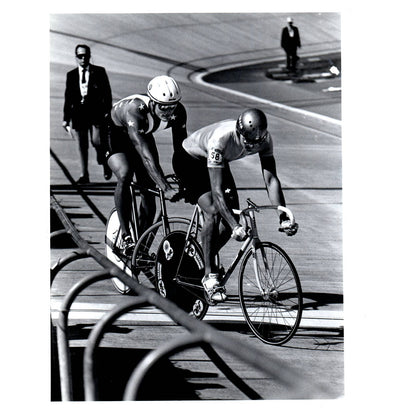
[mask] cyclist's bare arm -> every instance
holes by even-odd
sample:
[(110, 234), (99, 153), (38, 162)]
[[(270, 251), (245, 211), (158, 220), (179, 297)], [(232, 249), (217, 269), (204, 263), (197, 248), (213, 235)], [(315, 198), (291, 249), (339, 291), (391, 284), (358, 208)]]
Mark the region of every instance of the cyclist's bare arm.
[(223, 177), (223, 169), (218, 167), (213, 168), (209, 167), (208, 169), (210, 178), (212, 195), (214, 203), (219, 212), (224, 219), (229, 225), (233, 229), (239, 225), (235, 219), (231, 210), (227, 206), (224, 193), (222, 189)]
[[(277, 175), (275, 160), (273, 156), (264, 156), (260, 155), (263, 177), (271, 204), (274, 205), (285, 208), (286, 206), (285, 200), (280, 181)], [(288, 215), (288, 211), (279, 209), (277, 212), (281, 226), (278, 230), (285, 231), (287, 235), (295, 235), (298, 229), (298, 224), (294, 223)]]
[(171, 188), (164, 178), (164, 174), (161, 167), (159, 163), (158, 153), (153, 135), (147, 135), (146, 138), (139, 134), (135, 131), (129, 129), (129, 135), (134, 145), (136, 150), (141, 157), (144, 165), (149, 175), (160, 189), (165, 192)]
[(277, 175), (275, 158), (272, 156), (264, 156), (260, 155), (260, 159), (264, 181), (267, 189), (269, 199), (272, 205), (282, 206), (286, 206), (285, 200), (280, 181)]
[(188, 134), (187, 131), (187, 116), (186, 111), (182, 106), (182, 111), (181, 111), (178, 119), (173, 124), (171, 128), (173, 148), (174, 148), (174, 152), (183, 151), (182, 143), (186, 139)]
[[(141, 120), (139, 116), (139, 112), (137, 110), (137, 106), (134, 102), (127, 104), (121, 109), (125, 127), (126, 127), (130, 138), (137, 152), (138, 152), (149, 175), (159, 188), (165, 192), (171, 191), (172, 189), (165, 179), (162, 169), (159, 163), (158, 153), (154, 138), (152, 134), (143, 134), (140, 132), (142, 127), (140, 126)], [(165, 196), (169, 198), (169, 194)]]

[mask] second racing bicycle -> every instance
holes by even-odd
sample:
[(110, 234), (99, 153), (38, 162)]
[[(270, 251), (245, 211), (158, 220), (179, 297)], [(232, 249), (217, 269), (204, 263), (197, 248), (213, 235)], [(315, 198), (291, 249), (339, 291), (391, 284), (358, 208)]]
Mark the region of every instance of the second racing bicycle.
[[(272, 205), (259, 206), (247, 198), (247, 208), (233, 211), (241, 216), (249, 232), (249, 236), (244, 242), (227, 270), (222, 272), (221, 285), (225, 286), (241, 259), (241, 264), (238, 277), (238, 295), (244, 318), (255, 336), (267, 344), (282, 345), (292, 338), (298, 329), (302, 315), (303, 299), (300, 279), (292, 261), (286, 252), (277, 244), (260, 240), (255, 214), (264, 210), (278, 210), (286, 212), (293, 226), (296, 222), (289, 208)], [(199, 233), (203, 219), (202, 209), (196, 205), (187, 230), (172, 231), (163, 238), (157, 252), (155, 272), (157, 290), (163, 296), (173, 301), (179, 306), (199, 319), (204, 318), (209, 306), (215, 306), (215, 302), (210, 301), (201, 283), (204, 273), (204, 256), (199, 240)]]

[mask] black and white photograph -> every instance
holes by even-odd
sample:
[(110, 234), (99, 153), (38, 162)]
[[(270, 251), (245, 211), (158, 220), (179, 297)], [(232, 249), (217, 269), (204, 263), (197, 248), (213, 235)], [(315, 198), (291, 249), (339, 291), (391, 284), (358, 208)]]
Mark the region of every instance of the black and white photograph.
[[(386, 412), (408, 414), (415, 366), (410, 339), (413, 289), (411, 274), (412, 247), (404, 237), (413, 235), (411, 186), (406, 183), (413, 165), (408, 121), (412, 120), (412, 107), (407, 101), (415, 88), (403, 69), (413, 68), (413, 53), (403, 54), (389, 28), (405, 36), (410, 27), (410, 15), (351, 4), (321, 2), (311, 5), (212, 5), (172, 4), (94, 6), (76, 2), (72, 5), (51, 4), (44, 12), (28, 6), (23, 13), (10, 14), (5, 30), (3, 81), (11, 131), (5, 136), (4, 231), (10, 238), (4, 284), (12, 277), (18, 286), (3, 303), (4, 332), (10, 338), (2, 350), (5, 398), (16, 408), (29, 406), (46, 414), (101, 413), (125, 411), (180, 414), (275, 411), (314, 415)], [(19, 174), (13, 155), (24, 157)], [(406, 64), (393, 69), (391, 57)]]
[(305, 399), (337, 399), (344, 395), (344, 373), (342, 239), (341, 18), (340, 13), (238, 13), (50, 14), (50, 116), (51, 256), (52, 376), (51, 399), (63, 401)]

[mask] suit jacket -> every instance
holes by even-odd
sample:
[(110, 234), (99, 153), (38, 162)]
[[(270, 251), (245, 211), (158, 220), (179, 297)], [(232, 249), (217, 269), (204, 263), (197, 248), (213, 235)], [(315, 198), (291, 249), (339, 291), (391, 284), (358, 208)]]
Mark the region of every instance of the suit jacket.
[(79, 74), (78, 67), (68, 72), (66, 79), (65, 99), (63, 113), (63, 120), (69, 123), (71, 120), (73, 128), (82, 128), (88, 127), (93, 124), (99, 124), (103, 122), (104, 116), (110, 112), (112, 104), (112, 96), (110, 84), (106, 73), (105, 68), (90, 64), (89, 67), (90, 74), (89, 78), (87, 95), (84, 98), (84, 103), (81, 103), (81, 93), (79, 83)]
[(281, 40), (281, 46), (285, 51), (288, 50), (292, 50), (296, 51), (296, 47), (301, 47), (300, 37), (298, 28), (296, 26), (292, 26), (292, 28), (294, 32), (294, 36), (292, 37), (289, 36), (289, 31), (287, 26), (285, 26), (282, 31)]

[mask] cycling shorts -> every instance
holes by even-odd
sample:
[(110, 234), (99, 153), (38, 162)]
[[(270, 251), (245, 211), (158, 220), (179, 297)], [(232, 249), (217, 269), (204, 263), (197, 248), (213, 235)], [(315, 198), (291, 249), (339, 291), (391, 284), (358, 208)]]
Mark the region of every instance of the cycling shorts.
[[(211, 191), (211, 186), (207, 163), (207, 159), (205, 158), (198, 159), (191, 156), (184, 149), (174, 153), (172, 163), (175, 174), (179, 179), (185, 191), (185, 201), (195, 205), (198, 201), (199, 197), (206, 193)], [(225, 162), (223, 169), (223, 189), (227, 203), (230, 207), (237, 208), (238, 206), (238, 196), (235, 183), (228, 162)]]
[(136, 177), (137, 182), (142, 186), (148, 188), (155, 189), (155, 183), (150, 177), (139, 154), (136, 150), (125, 128), (116, 126), (110, 117), (107, 124), (108, 127), (106, 137), (107, 137), (106, 150), (107, 150), (105, 155), (107, 160), (113, 155), (118, 153), (122, 153), (126, 156), (129, 166), (129, 170), (133, 171)]

